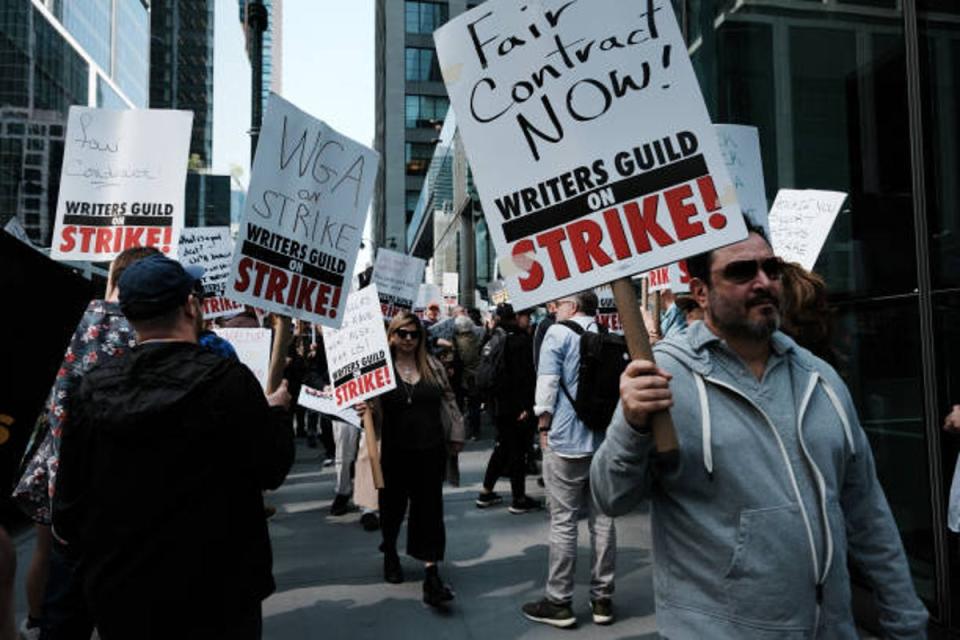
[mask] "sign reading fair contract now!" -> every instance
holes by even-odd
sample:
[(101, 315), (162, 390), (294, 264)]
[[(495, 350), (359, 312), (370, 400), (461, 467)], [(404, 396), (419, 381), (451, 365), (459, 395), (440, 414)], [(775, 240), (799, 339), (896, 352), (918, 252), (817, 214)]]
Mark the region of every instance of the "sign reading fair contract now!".
[(443, 26), (434, 34), (441, 68), (513, 305), (520, 309), (644, 271), (747, 237), (736, 195), (669, 0), (546, 0), (537, 3), (512, 0), (489, 0)]
[(333, 394), (337, 407), (349, 406), (380, 395), (396, 388), (392, 359), (386, 335), (379, 296), (376, 285), (369, 285), (363, 289), (352, 293), (348, 296), (342, 326), (338, 329), (324, 328), (323, 335)]
[(69, 110), (51, 256), (55, 260), (109, 261), (126, 249), (139, 246), (155, 247), (171, 257), (177, 257), (177, 244), (184, 219), (184, 197), (191, 127), (193, 115), (190, 111), (158, 110), (111, 110), (71, 106)]
[(249, 188), (234, 255), (228, 297), (265, 310), (330, 327), (340, 327), (378, 166), (376, 152), (338, 133), (324, 123), (310, 116), (275, 94), (271, 94), (258, 144)]

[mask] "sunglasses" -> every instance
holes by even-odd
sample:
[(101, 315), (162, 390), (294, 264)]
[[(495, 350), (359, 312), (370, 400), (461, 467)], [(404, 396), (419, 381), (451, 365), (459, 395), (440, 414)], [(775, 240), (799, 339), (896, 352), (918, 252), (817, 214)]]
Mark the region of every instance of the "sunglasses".
[(761, 260), (748, 260), (734, 261), (727, 264), (721, 271), (722, 275), (726, 280), (739, 284), (743, 284), (751, 281), (758, 275), (758, 270), (762, 270), (769, 280), (778, 280), (782, 277), (784, 264), (781, 258), (775, 257), (771, 257)]
[(396, 336), (401, 339), (418, 339), (420, 335), (420, 331), (416, 330), (411, 331), (402, 329), (399, 329), (394, 332)]

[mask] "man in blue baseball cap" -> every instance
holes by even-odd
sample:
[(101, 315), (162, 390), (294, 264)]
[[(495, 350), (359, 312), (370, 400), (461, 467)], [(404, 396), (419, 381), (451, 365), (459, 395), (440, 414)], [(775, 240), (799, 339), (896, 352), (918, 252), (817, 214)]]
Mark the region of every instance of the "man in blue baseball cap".
[(202, 273), (159, 254), (137, 262), (119, 279), (119, 299), (122, 310), (137, 332), (137, 345), (130, 352), (90, 371), (68, 410), (70, 428), (64, 431), (52, 527), (76, 557), (84, 594), (102, 638), (260, 638), (262, 602), (275, 588), (269, 539), (260, 492), (280, 486), (293, 462), (293, 434), (286, 408), (291, 400), (285, 384), (266, 398), (254, 376), (245, 366), (200, 347), (197, 342), (202, 326)]

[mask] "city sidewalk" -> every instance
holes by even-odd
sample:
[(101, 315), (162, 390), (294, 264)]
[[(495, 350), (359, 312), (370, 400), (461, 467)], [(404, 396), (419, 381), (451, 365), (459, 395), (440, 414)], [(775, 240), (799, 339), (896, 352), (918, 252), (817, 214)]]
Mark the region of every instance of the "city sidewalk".
[[(275, 561), (276, 593), (264, 603), (264, 640), (299, 640), (317, 638), (552, 638), (560, 631), (525, 620), (519, 610), (522, 603), (542, 597), (547, 565), (548, 520), (545, 511), (513, 516), (508, 511), (509, 483), (505, 478), (497, 485), (506, 502), (486, 510), (477, 509), (474, 502), (492, 442), (469, 443), (461, 458), (462, 488), (446, 488), (447, 561), (441, 566), (441, 576), (452, 584), (458, 596), (446, 614), (435, 611), (421, 604), (422, 565), (401, 554), (406, 583), (390, 585), (382, 580), (382, 556), (378, 551), (380, 532), (364, 532), (359, 523), (359, 511), (334, 519), (328, 513), (333, 496), (334, 476), (333, 467), (322, 468), (318, 450), (307, 449), (298, 441), (297, 461), (282, 489), (267, 496), (279, 513), (269, 522)], [(585, 520), (581, 525), (575, 612), (580, 626), (576, 633), (592, 638), (656, 638), (653, 610), (649, 517), (638, 514), (618, 520), (616, 623), (606, 628), (593, 625), (589, 613), (589, 546)], [(32, 532), (17, 535), (18, 563), (16, 610), (18, 625), (26, 613), (23, 581), (33, 544)], [(530, 495), (542, 499), (543, 491), (531, 477), (528, 482)]]

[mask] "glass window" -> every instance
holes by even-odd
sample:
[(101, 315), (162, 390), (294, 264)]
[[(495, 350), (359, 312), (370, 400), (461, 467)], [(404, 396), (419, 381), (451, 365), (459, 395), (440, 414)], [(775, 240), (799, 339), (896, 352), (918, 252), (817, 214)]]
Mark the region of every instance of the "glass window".
[(442, 96), (407, 95), (405, 101), (405, 123), (407, 128), (439, 127), (445, 117), (449, 104), (448, 98)]
[(434, 2), (407, 0), (405, 6), (405, 28), (408, 33), (430, 34), (445, 23), (449, 16), (447, 5)]
[(429, 81), (438, 82), (442, 81), (437, 58), (435, 51), (431, 49), (411, 47), (407, 47), (405, 51), (405, 77), (407, 81), (416, 82), (424, 82)]
[(409, 142), (405, 144), (406, 175), (425, 175), (432, 159), (434, 148), (434, 144), (430, 143)]
[(407, 190), (405, 196), (405, 223), (409, 226), (418, 203), (420, 195), (420, 192), (415, 190)]

